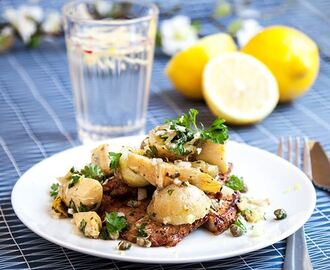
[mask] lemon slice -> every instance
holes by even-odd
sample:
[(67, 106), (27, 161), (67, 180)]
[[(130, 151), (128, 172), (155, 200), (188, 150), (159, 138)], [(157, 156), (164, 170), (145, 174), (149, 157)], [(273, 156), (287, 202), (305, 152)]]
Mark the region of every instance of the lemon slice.
[(246, 54), (238, 52), (232, 52), (223, 54), (211, 60), (206, 66), (203, 73), (203, 93), (206, 101), (209, 107), (214, 114), (224, 119), (229, 123), (234, 124), (249, 124), (257, 122), (263, 119), (272, 112), (279, 100), (279, 92), (277, 83), (275, 78), (267, 67), (261, 62), (255, 58)]

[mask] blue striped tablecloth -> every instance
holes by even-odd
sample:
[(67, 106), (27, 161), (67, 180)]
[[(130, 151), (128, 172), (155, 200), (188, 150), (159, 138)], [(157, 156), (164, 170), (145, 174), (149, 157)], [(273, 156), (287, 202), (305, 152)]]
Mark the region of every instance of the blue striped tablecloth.
[[(144, 265), (103, 259), (75, 252), (53, 244), (41, 238), (29, 230), (18, 220), (13, 211), (10, 200), (12, 187), (20, 176), (34, 164), (55, 153), (79, 144), (77, 136), (64, 41), (61, 37), (57, 41), (43, 43), (39, 49), (28, 50), (19, 45), (9, 53), (0, 55), (0, 269), (151, 269), (281, 269), (283, 265), (283, 258), (285, 251), (285, 240), (258, 251), (241, 256), (223, 260), (201, 263), (178, 265)], [(312, 89), (302, 98), (292, 103), (278, 106), (271, 116), (259, 124), (247, 127), (230, 127), (231, 139), (248, 143), (275, 152), (278, 137), (283, 135), (306, 136), (321, 141), (330, 154), (330, 0), (271, 1), (257, 1), (261, 6), (274, 5), (275, 16), (267, 17), (260, 21), (263, 25), (284, 24), (298, 28), (310, 35), (319, 44), (321, 56), (321, 66), (319, 78)], [(163, 73), (168, 58), (156, 52), (147, 118), (147, 130), (167, 118), (174, 117), (192, 107), (197, 108), (201, 113), (202, 120), (208, 122), (213, 118), (210, 112), (203, 102), (189, 101), (173, 90)], [(314, 269), (330, 269), (330, 197), (328, 193), (317, 189), (317, 205), (312, 216), (305, 226), (308, 247)], [(210, 22), (207, 18), (212, 9), (214, 2), (205, 0), (181, 1), (181, 13), (188, 14), (194, 19), (199, 19), (202, 23), (202, 34), (208, 34), (219, 31), (218, 26)], [(46, 8), (57, 7), (65, 1), (41, 1)], [(24, 2), (20, 1), (1, 0), (0, 9)], [(288, 4), (285, 10), (275, 10), (278, 2)], [(167, 6), (175, 5), (178, 1), (166, 1)]]

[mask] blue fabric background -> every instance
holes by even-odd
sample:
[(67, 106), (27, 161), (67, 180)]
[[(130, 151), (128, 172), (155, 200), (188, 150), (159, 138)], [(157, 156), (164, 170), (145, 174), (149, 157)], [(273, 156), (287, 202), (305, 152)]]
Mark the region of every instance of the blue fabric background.
[[(203, 263), (178, 265), (145, 265), (108, 260), (82, 254), (62, 248), (39, 237), (24, 226), (17, 218), (12, 209), (10, 199), (11, 189), (21, 174), (34, 164), (55, 153), (79, 144), (77, 137), (64, 40), (60, 38), (52, 42), (44, 42), (40, 48), (33, 50), (27, 50), (18, 44), (10, 53), (0, 55), (0, 269), (164, 269), (281, 269), (285, 250), (285, 240), (258, 251), (229, 259)], [(296, 27), (311, 36), (319, 45), (321, 57), (321, 65), (320, 74), (316, 83), (306, 95), (292, 103), (278, 106), (271, 116), (261, 123), (254, 126), (230, 128), (231, 139), (247, 143), (275, 152), (278, 136), (306, 136), (321, 141), (326, 150), (330, 152), (330, 1), (322, 0), (258, 1), (257, 5), (261, 9), (272, 10), (272, 16), (267, 16), (261, 20), (261, 25), (282, 24)], [(165, 119), (175, 117), (193, 106), (200, 111), (201, 121), (212, 122), (213, 117), (203, 102), (195, 102), (186, 99), (173, 90), (162, 71), (169, 58), (156, 51), (147, 121), (147, 130)], [(305, 227), (308, 247), (314, 269), (330, 269), (330, 194), (317, 189), (317, 207)], [(201, 21), (203, 35), (220, 31), (219, 26), (209, 21), (208, 17), (215, 2), (207, 0), (180, 1), (182, 9), (177, 13), (186, 14)], [(53, 1), (40, 2), (46, 9), (59, 8), (65, 1)], [(10, 6), (16, 6), (26, 1), (0, 0), (0, 10)], [(179, 1), (170, 0), (165, 2), (159, 1), (164, 8), (174, 7)]]

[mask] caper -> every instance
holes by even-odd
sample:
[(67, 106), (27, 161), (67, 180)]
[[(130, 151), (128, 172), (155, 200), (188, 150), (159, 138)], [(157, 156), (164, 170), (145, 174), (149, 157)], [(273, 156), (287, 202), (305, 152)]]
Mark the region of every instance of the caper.
[(235, 237), (239, 237), (243, 235), (244, 234), (244, 230), (243, 232), (242, 228), (235, 224), (232, 224), (230, 227), (230, 231), (233, 236)]
[(277, 220), (281, 220), (286, 218), (287, 217), (287, 213), (286, 212), (284, 209), (277, 209), (274, 211), (275, 219)]
[(119, 242), (117, 247), (119, 251), (120, 250), (127, 250), (131, 248), (132, 244), (130, 242), (123, 240)]
[(137, 242), (137, 245), (144, 247), (150, 247), (151, 245), (151, 241), (144, 237), (137, 237), (136, 244)]

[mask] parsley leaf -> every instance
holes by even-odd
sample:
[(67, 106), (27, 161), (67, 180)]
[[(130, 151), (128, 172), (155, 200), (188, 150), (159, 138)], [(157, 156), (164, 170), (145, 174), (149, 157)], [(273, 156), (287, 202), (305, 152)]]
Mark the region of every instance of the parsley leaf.
[(80, 223), (80, 224), (79, 228), (81, 232), (85, 234), (85, 230), (87, 223), (83, 218)]
[(226, 125), (224, 125), (224, 122), (226, 122), (222, 119), (216, 119), (209, 128), (205, 129), (200, 131), (201, 134), (201, 138), (204, 140), (210, 140), (217, 144), (223, 144), (228, 138), (228, 130)]
[(124, 216), (120, 216), (119, 217), (118, 212), (109, 212), (111, 213), (106, 213), (105, 219), (106, 225), (107, 230), (109, 234), (111, 234), (118, 233), (127, 228), (128, 224), (126, 219)]
[(72, 188), (76, 183), (78, 183), (79, 180), (81, 176), (80, 174), (73, 174), (71, 177), (71, 181), (68, 186), (68, 188)]
[(81, 169), (80, 173), (85, 176), (85, 177), (90, 178), (97, 180), (102, 181), (104, 180), (105, 176), (103, 172), (99, 166), (95, 164), (88, 164), (90, 165), (86, 165), (83, 169)]
[(152, 145), (150, 146), (149, 146), (145, 153), (146, 156), (150, 158), (152, 158), (157, 157), (158, 153), (158, 152), (157, 148), (153, 145)]
[(109, 167), (112, 169), (114, 169), (118, 168), (119, 164), (119, 160), (122, 154), (121, 153), (109, 152), (108, 154), (110, 161)]
[(145, 230), (145, 228), (146, 224), (143, 224), (138, 228), (137, 237), (148, 237), (148, 234)]
[(232, 175), (228, 178), (230, 179), (224, 184), (228, 187), (236, 191), (240, 191), (241, 192), (245, 190), (245, 185), (242, 177), (234, 176), (236, 175)]
[(59, 183), (53, 183), (50, 188), (50, 196), (54, 198), (54, 200), (57, 196), (59, 191), (59, 185), (60, 187)]
[(167, 120), (166, 122), (169, 126), (170, 129), (175, 131), (176, 135), (171, 141), (171, 146), (168, 148), (174, 153), (185, 156), (191, 153), (190, 151), (185, 148), (186, 143), (190, 142), (198, 137), (198, 140), (203, 141), (210, 140), (218, 144), (223, 144), (228, 138), (228, 131), (227, 127), (224, 123), (224, 119), (216, 119), (209, 128), (205, 128), (201, 123), (198, 127), (196, 120), (198, 113), (197, 109), (191, 109), (187, 112), (189, 113), (185, 113), (177, 119)]

